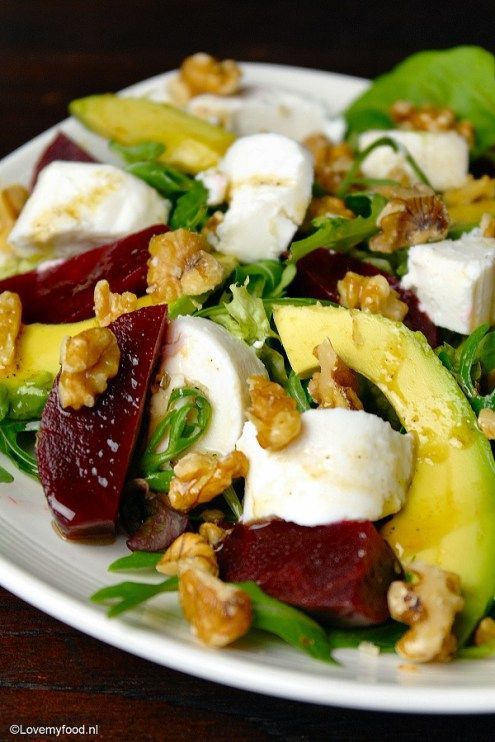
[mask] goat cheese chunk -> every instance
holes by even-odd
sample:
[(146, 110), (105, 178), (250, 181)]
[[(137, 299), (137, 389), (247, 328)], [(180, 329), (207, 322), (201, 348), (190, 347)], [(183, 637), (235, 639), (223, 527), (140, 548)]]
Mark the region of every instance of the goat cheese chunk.
[[(203, 392), (211, 404), (212, 416), (207, 431), (190, 450), (201, 450), (225, 455), (233, 451), (242, 431), (250, 401), (247, 378), (252, 375), (267, 376), (266, 369), (252, 348), (220, 326), (205, 318), (186, 316), (171, 321), (168, 339), (163, 351), (159, 373), (166, 381), (166, 385), (152, 395), (150, 429), (154, 430), (159, 421), (165, 416), (170, 395), (173, 389), (184, 386), (191, 386)], [(164, 450), (167, 445), (165, 440), (157, 450)]]
[[(389, 137), (399, 144), (404, 146), (425, 174), (434, 189), (438, 191), (461, 187), (467, 179), (469, 164), (469, 148), (466, 139), (456, 132), (433, 132), (398, 130), (372, 130), (362, 134), (359, 139), (359, 147), (362, 151), (382, 137)], [(361, 169), (366, 178), (393, 178), (396, 171), (405, 171), (413, 184), (420, 181), (401, 152), (395, 152), (388, 146), (380, 146), (371, 152), (362, 163)]]
[(256, 429), (250, 421), (246, 423), (237, 447), (249, 459), (249, 469), (245, 485), (243, 522), (276, 517), (305, 526), (313, 526), (348, 520), (377, 520), (398, 511), (404, 504), (413, 469), (413, 438), (409, 435), (403, 435), (393, 430), (389, 423), (367, 412), (337, 409), (313, 409), (302, 414), (302, 431), (300, 436), (282, 450), (275, 452), (264, 449), (258, 444)]
[(333, 139), (342, 138), (345, 130), (342, 118), (337, 125), (337, 119), (331, 117), (326, 105), (317, 98), (267, 86), (247, 85), (238, 95), (226, 96), (204, 94), (193, 97), (187, 104), (186, 109), (192, 114), (228, 129), (241, 137), (264, 132), (274, 132), (301, 141), (311, 134), (317, 132), (323, 132)]
[(93, 247), (110, 242), (158, 223), (166, 223), (170, 209), (170, 202), (160, 197), (156, 191), (138, 178), (112, 165), (88, 163), (55, 161), (42, 170), (34, 189), (9, 236), (9, 240), (19, 258), (43, 254), (52, 257), (67, 257), (81, 253)]
[(310, 201), (313, 178), (313, 165), (310, 153), (293, 140), (281, 135), (269, 133), (254, 135), (237, 140), (229, 149), (218, 167), (227, 177), (229, 182), (230, 206), (215, 233), (209, 235), (209, 240), (218, 251), (235, 256), (241, 261), (249, 263), (264, 259), (276, 259), (286, 250), (298, 227), (302, 222)]
[(412, 246), (408, 255), (408, 272), (402, 279), (403, 286), (414, 291), (418, 297), (421, 307), (436, 325), (465, 335), (469, 334), (481, 324), (487, 322), (492, 324), (495, 320), (495, 239), (483, 237), (475, 232), (466, 234), (457, 240), (446, 240), (434, 243)]
[(220, 205), (226, 201), (228, 185), (228, 177), (217, 168), (211, 168), (197, 174), (195, 179), (202, 183), (208, 192), (207, 205), (212, 206)]

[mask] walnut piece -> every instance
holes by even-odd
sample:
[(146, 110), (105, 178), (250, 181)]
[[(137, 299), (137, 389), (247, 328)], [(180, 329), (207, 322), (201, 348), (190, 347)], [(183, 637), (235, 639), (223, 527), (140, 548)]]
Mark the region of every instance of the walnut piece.
[(28, 191), (24, 187), (17, 185), (13, 185), (0, 190), (0, 257), (7, 259), (14, 256), (14, 251), (8, 241), (8, 237), (29, 195)]
[(0, 294), (0, 371), (7, 372), (12, 369), (15, 359), (17, 340), (21, 329), (22, 309), (22, 305), (19, 295), (13, 292), (5, 291)]
[(462, 611), (465, 603), (460, 593), (460, 579), (456, 574), (445, 571), (435, 566), (416, 562), (407, 570), (412, 576), (412, 582), (393, 581), (388, 592), (388, 602), (391, 618), (407, 624), (411, 627), (396, 644), (396, 650), (401, 657), (418, 662), (428, 662), (432, 661), (445, 662), (451, 659), (457, 647), (457, 640), (452, 630), (456, 614)]
[(184, 229), (178, 229), (154, 237), (150, 240), (149, 249), (151, 257), (148, 263), (148, 292), (158, 302), (170, 303), (184, 295), (196, 296), (212, 289), (223, 280), (223, 268), (219, 261), (210, 253), (208, 244), (204, 236)]
[(468, 120), (457, 121), (456, 116), (453, 110), (447, 107), (437, 107), (430, 104), (425, 104), (420, 106), (416, 106), (409, 101), (399, 100), (390, 107), (390, 113), (392, 118), (399, 128), (410, 130), (435, 132), (456, 131), (467, 140), (470, 145), (474, 142), (474, 129), (472, 124)]
[(315, 179), (327, 193), (332, 194), (336, 193), (342, 181), (347, 174), (353, 163), (353, 154), (352, 150), (346, 142), (334, 144), (323, 133), (316, 133), (307, 137), (303, 142), (304, 146), (310, 151), (313, 156), (315, 169)]
[(495, 238), (495, 217), (488, 213), (483, 213), (480, 223), (480, 230), (483, 237), (491, 238)]
[(274, 451), (282, 449), (298, 436), (301, 430), (301, 417), (294, 399), (286, 394), (285, 390), (278, 384), (269, 380), (262, 376), (251, 376), (248, 380), (251, 405), (247, 412), (247, 417), (255, 426), (257, 430), (257, 440), (262, 448)]
[(249, 596), (240, 589), (232, 585), (224, 583), (216, 577), (200, 570), (188, 569), (181, 572), (179, 580), (179, 598), (185, 618), (191, 625), (194, 634), (204, 643), (213, 647), (223, 647), (233, 642), (248, 632), (252, 622), (252, 608)]
[(228, 95), (236, 93), (239, 89), (242, 75), (240, 68), (235, 61), (228, 59), (221, 61), (206, 53), (199, 52), (184, 59), (180, 67), (179, 76), (180, 81), (188, 91), (190, 97), (204, 93), (210, 93), (218, 95)]
[(237, 478), (246, 476), (248, 469), (248, 461), (244, 454), (237, 450), (221, 457), (209, 453), (191, 452), (182, 457), (174, 467), (174, 476), (170, 484), (169, 497), (172, 507), (179, 511), (186, 512), (202, 503), (207, 503), (220, 494)]
[(490, 178), (487, 174), (476, 180), (472, 175), (469, 175), (464, 185), (459, 188), (447, 190), (443, 195), (443, 199), (448, 207), (470, 204), (484, 200), (490, 200), (495, 198), (495, 179)]
[(211, 522), (205, 522), (200, 525), (199, 534), (207, 541), (210, 546), (215, 547), (224, 540), (228, 532), (228, 531), (222, 528), (216, 524)]
[(177, 575), (184, 569), (192, 568), (203, 571), (216, 576), (218, 575), (218, 567), (216, 557), (211, 544), (208, 541), (203, 535), (189, 532), (186, 532), (177, 537), (165, 552), (159, 561), (156, 566), (157, 571), (170, 576)]
[(370, 250), (386, 253), (391, 253), (398, 249), (412, 245), (438, 241), (446, 237), (448, 231), (449, 219), (447, 209), (443, 201), (428, 187), (421, 185), (409, 189), (405, 188), (395, 188), (395, 194), (379, 215), (377, 221), (377, 225), (382, 231), (370, 239)]
[(348, 271), (343, 279), (337, 282), (337, 286), (339, 294), (339, 303), (345, 307), (352, 309), (358, 308), (372, 313), (381, 315), (395, 321), (402, 321), (408, 312), (408, 305), (399, 299), (399, 295), (389, 284), (385, 276), (379, 275), (368, 277)]
[(474, 643), (478, 646), (491, 642), (495, 642), (495, 620), (490, 617), (484, 617), (479, 624), (476, 630), (474, 638)]
[(487, 439), (491, 440), (495, 440), (495, 411), (485, 408), (479, 411), (478, 418), (478, 423), (481, 430)]
[(135, 311), (137, 307), (137, 297), (134, 293), (128, 292), (121, 293), (111, 293), (108, 281), (104, 280), (97, 281), (94, 291), (94, 305), (95, 315), (99, 325), (103, 327), (107, 326), (117, 319), (121, 315)]
[(355, 372), (347, 366), (336, 353), (328, 338), (315, 348), (314, 353), (320, 364), (320, 371), (314, 373), (308, 386), (308, 390), (314, 401), (322, 408), (333, 408), (337, 407), (354, 410), (361, 410), (363, 406), (358, 396), (358, 381)]
[(120, 350), (115, 336), (109, 328), (92, 328), (84, 331), (73, 337), (68, 337), (63, 340), (61, 351), (61, 372), (58, 385), (60, 403), (63, 408), (70, 407), (77, 410), (84, 406), (93, 407), (97, 396), (106, 390), (109, 380), (117, 375), (120, 361)]

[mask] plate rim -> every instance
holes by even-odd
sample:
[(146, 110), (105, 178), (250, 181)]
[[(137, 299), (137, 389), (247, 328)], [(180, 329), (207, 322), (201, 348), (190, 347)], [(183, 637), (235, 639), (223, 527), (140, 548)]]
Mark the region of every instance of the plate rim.
[[(198, 645), (186, 645), (164, 635), (160, 635), (160, 641), (171, 648), (164, 661), (153, 655), (153, 634), (147, 637), (149, 631), (122, 621), (112, 621), (96, 606), (78, 599), (35, 576), (0, 552), (0, 585), (18, 597), (56, 619), (94, 638), (147, 660), (196, 677), (249, 691), (302, 702), (360, 710), (391, 712), (440, 714), (495, 713), (495, 685), (463, 686), (412, 685), (384, 682), (376, 683), (332, 676), (325, 677), (305, 671), (295, 677), (307, 679), (307, 685), (294, 686), (290, 669), (264, 666), (263, 673), (259, 673), (256, 656), (238, 659), (224, 650), (221, 654)], [(304, 73), (314, 77), (331, 78), (345, 84), (364, 87), (367, 82), (364, 78), (307, 67), (259, 62), (239, 62), (244, 70), (262, 75), (270, 71)], [(42, 142), (47, 142), (54, 133), (74, 121), (73, 117), (68, 117), (29, 140), (0, 160), (0, 169)], [(121, 93), (139, 92), (163, 81), (176, 71), (172, 70), (158, 74), (127, 87)]]

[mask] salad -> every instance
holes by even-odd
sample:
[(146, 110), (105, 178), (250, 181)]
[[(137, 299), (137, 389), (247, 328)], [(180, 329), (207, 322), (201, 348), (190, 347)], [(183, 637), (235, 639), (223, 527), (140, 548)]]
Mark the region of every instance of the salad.
[(198, 640), (212, 647), (226, 647), (253, 629), (266, 631), (321, 661), (332, 662), (335, 648), (356, 646), (365, 652), (393, 651), (411, 662), (446, 662), (458, 657), (489, 657), (495, 650), (495, 243), (495, 59), (477, 46), (415, 54), (374, 83), (337, 118), (317, 99), (292, 91), (245, 85), (238, 64), (199, 53), (186, 58), (164, 88), (145, 98), (99, 94), (71, 102), (70, 111), (86, 128), (108, 141), (108, 162), (99, 162), (78, 143), (59, 131), (35, 164), (29, 190), (13, 182), (0, 187), (0, 451), (4, 456), (0, 483), (13, 482), (15, 468), (40, 481), (58, 531), (67, 539), (125, 538), (129, 552), (108, 567), (130, 575), (90, 596), (114, 618), (165, 592), (176, 592), (184, 616)]

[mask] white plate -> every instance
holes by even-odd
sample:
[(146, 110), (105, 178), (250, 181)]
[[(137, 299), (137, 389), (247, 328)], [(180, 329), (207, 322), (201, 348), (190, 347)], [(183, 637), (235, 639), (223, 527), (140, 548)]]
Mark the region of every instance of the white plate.
[[(220, 651), (209, 650), (197, 644), (180, 618), (175, 596), (162, 596), (142, 612), (111, 621), (106, 618), (103, 608), (92, 605), (87, 598), (96, 589), (127, 577), (107, 574), (106, 568), (111, 561), (127, 551), (123, 540), (107, 546), (91, 546), (62, 541), (55, 533), (41, 488), (26, 476), (15, 472), (15, 484), (0, 486), (0, 582), (9, 590), (51, 615), (101, 640), (153, 661), (200, 677), (250, 690), (309, 702), (375, 710), (460, 713), (477, 712), (495, 712), (495, 661), (458, 661), (453, 664), (412, 668), (393, 656), (368, 657), (354, 650), (340, 650), (336, 655), (343, 665), (336, 667), (314, 661), (277, 641), (260, 635), (238, 643), (235, 647)], [(362, 90), (367, 82), (355, 78), (304, 69), (248, 63), (245, 67), (247, 80), (282, 86), (324, 98), (337, 111)], [(33, 162), (54, 134), (50, 129), (0, 162), (0, 186), (13, 182), (28, 182)], [(58, 126), (101, 159), (113, 160), (103, 141), (85, 131), (72, 119)], [(128, 92), (146, 94), (163, 88), (165, 76), (159, 76), (131, 88)]]

